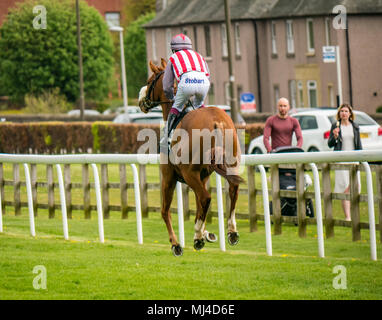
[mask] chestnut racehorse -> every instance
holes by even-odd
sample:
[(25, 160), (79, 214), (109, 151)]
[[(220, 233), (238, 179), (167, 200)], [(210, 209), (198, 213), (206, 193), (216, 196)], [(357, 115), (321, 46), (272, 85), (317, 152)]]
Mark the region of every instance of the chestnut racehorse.
[[(181, 150), (185, 145), (188, 153), (185, 162), (183, 157), (181, 162), (174, 163), (166, 160), (167, 155), (161, 153), (161, 165), (162, 181), (161, 188), (163, 197), (161, 209), (161, 213), (166, 225), (172, 247), (172, 251), (175, 256), (183, 255), (183, 249), (179, 244), (172, 226), (170, 208), (177, 181), (185, 182), (194, 192), (196, 197), (197, 209), (195, 220), (194, 249), (199, 250), (204, 247), (204, 241), (215, 242), (217, 237), (205, 229), (206, 216), (211, 202), (211, 196), (207, 190), (206, 184), (210, 176), (214, 171), (227, 179), (229, 184), (230, 212), (228, 219), (228, 242), (232, 245), (236, 245), (239, 239), (239, 235), (236, 228), (235, 213), (235, 207), (238, 196), (239, 184), (244, 181), (238, 174), (241, 153), (234, 124), (225, 111), (215, 107), (203, 107), (187, 113), (177, 126), (174, 132), (174, 138), (177, 132), (182, 131), (186, 133), (187, 139), (173, 139), (171, 146), (173, 151), (176, 143)], [(161, 66), (156, 66), (150, 61), (149, 66), (153, 73), (147, 82), (147, 86), (143, 87), (140, 92), (139, 105), (142, 111), (146, 113), (152, 108), (160, 104), (163, 112), (163, 119), (166, 121), (173, 102), (168, 100), (164, 94), (162, 82), (166, 61), (161, 58)], [(209, 144), (207, 144), (200, 133), (206, 129), (210, 132), (220, 131), (222, 135), (219, 146), (217, 136), (213, 136)], [(227, 163), (226, 132), (230, 132), (232, 136), (231, 142), (231, 162)], [(209, 157), (207, 162), (202, 144), (207, 145)]]

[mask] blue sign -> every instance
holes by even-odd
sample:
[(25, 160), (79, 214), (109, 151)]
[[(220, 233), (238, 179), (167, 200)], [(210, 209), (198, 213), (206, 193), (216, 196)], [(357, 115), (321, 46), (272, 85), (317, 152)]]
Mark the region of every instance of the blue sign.
[(253, 93), (242, 93), (240, 97), (240, 102), (241, 110), (244, 112), (256, 112), (256, 104), (255, 97)]

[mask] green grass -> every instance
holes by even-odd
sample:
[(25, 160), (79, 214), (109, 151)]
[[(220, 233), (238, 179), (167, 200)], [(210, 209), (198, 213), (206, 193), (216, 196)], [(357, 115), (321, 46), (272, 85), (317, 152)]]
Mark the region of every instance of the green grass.
[[(129, 214), (128, 220), (121, 220), (119, 213), (112, 213), (110, 219), (104, 221), (105, 244), (99, 243), (97, 220), (94, 212), (92, 220), (84, 220), (82, 212), (73, 212), (74, 219), (69, 220), (69, 241), (63, 240), (60, 213), (53, 219), (48, 219), (45, 210), (39, 210), (39, 217), (35, 219), (37, 237), (29, 237), (29, 226), (27, 212), (23, 209), (23, 215), (16, 217), (10, 213), (4, 216), (4, 233), (0, 234), (0, 299), (154, 299), (158, 300), (175, 299), (239, 299), (382, 299), (382, 261), (371, 262), (367, 230), (362, 231), (362, 241), (351, 242), (351, 229), (339, 227), (335, 229), (335, 239), (325, 239), (325, 258), (318, 258), (317, 242), (315, 226), (308, 226), (306, 238), (302, 239), (297, 236), (297, 227), (285, 225), (281, 236), (273, 236), (273, 257), (267, 256), (265, 240), (264, 225), (259, 221), (259, 231), (250, 234), (247, 220), (238, 220), (238, 228), (241, 236), (239, 244), (233, 248), (227, 244), (226, 252), (221, 251), (218, 243), (208, 244), (198, 253), (192, 248), (193, 230), (193, 221), (185, 221), (186, 245), (183, 256), (177, 258), (172, 255), (165, 226), (159, 214), (150, 213), (150, 217), (143, 220), (143, 246), (137, 243), (136, 222), (134, 214)], [(338, 265), (346, 266), (347, 290), (335, 290), (332, 285), (334, 277), (333, 268)], [(37, 275), (32, 272), (36, 265), (44, 265), (47, 271), (47, 289), (34, 290), (32, 281)], [(207, 226), (208, 230), (218, 233), (218, 223), (214, 218), (212, 223)], [(381, 246), (378, 242), (378, 258), (382, 257)], [(177, 215), (173, 219), (177, 233)]]

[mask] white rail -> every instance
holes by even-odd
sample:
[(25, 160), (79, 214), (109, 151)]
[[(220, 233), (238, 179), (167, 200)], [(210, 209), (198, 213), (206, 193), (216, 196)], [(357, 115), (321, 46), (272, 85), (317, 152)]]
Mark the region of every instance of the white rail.
[[(317, 221), (318, 247), (319, 256), (324, 258), (324, 241), (319, 177), (316, 163), (341, 162), (362, 162), (366, 172), (368, 198), (371, 259), (377, 261), (373, 191), (372, 176), (368, 162), (375, 161), (382, 161), (382, 151), (363, 151), (326, 152), (310, 153), (293, 153), (258, 155), (243, 155), (241, 159), (242, 165), (255, 165), (259, 167), (262, 179), (262, 187), (265, 225), (267, 254), (272, 256), (272, 248), (271, 229), (268, 200), (268, 189), (265, 170), (263, 165), (280, 164), (290, 164), (305, 163), (310, 165), (313, 171)], [(98, 171), (96, 164), (105, 163), (130, 164), (133, 171), (135, 195), (137, 227), (138, 243), (143, 244), (142, 220), (138, 171), (135, 164), (159, 164), (160, 158), (158, 154), (145, 155), (139, 154), (122, 155), (118, 154), (92, 154), (70, 155), (34, 155), (0, 154), (0, 163), (24, 163), (28, 200), (30, 227), (31, 235), (35, 236), (33, 205), (29, 169), (27, 164), (56, 164), (58, 174), (63, 224), (64, 238), (69, 240), (66, 212), (65, 192), (60, 164), (91, 164), (94, 174), (100, 242), (104, 243), (104, 237), (102, 205)], [(221, 177), (216, 174), (220, 245), (221, 250), (225, 252), (223, 202)], [(185, 247), (184, 236), (183, 207), (181, 183), (177, 183), (178, 214), (179, 224), (179, 235), (181, 246)], [(3, 232), (3, 226), (1, 204), (2, 200), (0, 196), (0, 232)]]

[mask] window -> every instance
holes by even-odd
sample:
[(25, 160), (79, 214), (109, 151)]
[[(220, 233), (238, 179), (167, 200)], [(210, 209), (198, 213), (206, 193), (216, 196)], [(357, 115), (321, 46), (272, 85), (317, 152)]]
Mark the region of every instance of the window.
[(240, 27), (239, 23), (235, 23), (235, 50), (236, 56), (241, 56), (240, 41)]
[(313, 54), (315, 53), (314, 33), (313, 22), (313, 20), (311, 19), (307, 19), (307, 37), (308, 49), (308, 53)]
[(105, 19), (109, 28), (115, 26), (120, 26), (120, 13), (118, 12), (106, 12), (105, 15)]
[(309, 80), (308, 83), (308, 100), (309, 98), (308, 104), (310, 108), (315, 108), (318, 106), (317, 99), (317, 82), (315, 81)]
[(171, 47), (171, 43), (172, 35), (171, 30), (172, 29), (168, 28), (166, 30), (166, 37), (167, 51), (167, 55), (169, 58), (172, 54)]
[(300, 124), (301, 130), (307, 130), (318, 129), (318, 126), (317, 121), (315, 116), (300, 116), (299, 119), (298, 118)]
[(295, 52), (294, 47), (293, 30), (293, 21), (289, 20), (287, 20), (286, 23), (286, 27), (287, 45), (287, 54), (294, 54)]
[(297, 106), (297, 98), (296, 85), (296, 81), (294, 80), (289, 80), (288, 83), (289, 88), (290, 104), (291, 108), (296, 108)]
[(326, 18), (325, 21), (325, 28), (326, 42), (326, 46), (330, 46), (331, 44), (330, 26), (330, 18)]
[(156, 38), (156, 30), (154, 29), (153, 28), (151, 33), (152, 47), (152, 57), (153, 61), (158, 61), (157, 59), (157, 55)]
[(272, 55), (277, 55), (277, 51), (276, 34), (276, 22), (272, 21), (271, 24), (271, 37), (272, 51)]
[(303, 108), (304, 106), (304, 98), (303, 89), (303, 85), (301, 81), (298, 81), (297, 85), (298, 89), (299, 105), (300, 108)]
[(279, 86), (278, 84), (273, 86), (274, 96), (274, 103), (275, 101), (274, 106), (276, 112), (277, 110), (277, 104), (280, 98), (280, 93)]
[(223, 24), (221, 26), (221, 30), (222, 48), (222, 57), (228, 57), (228, 53), (227, 36), (226, 26), (227, 25)]
[(210, 31), (210, 27), (208, 26), (204, 26), (205, 43), (206, 51), (206, 57), (211, 57), (211, 44)]

